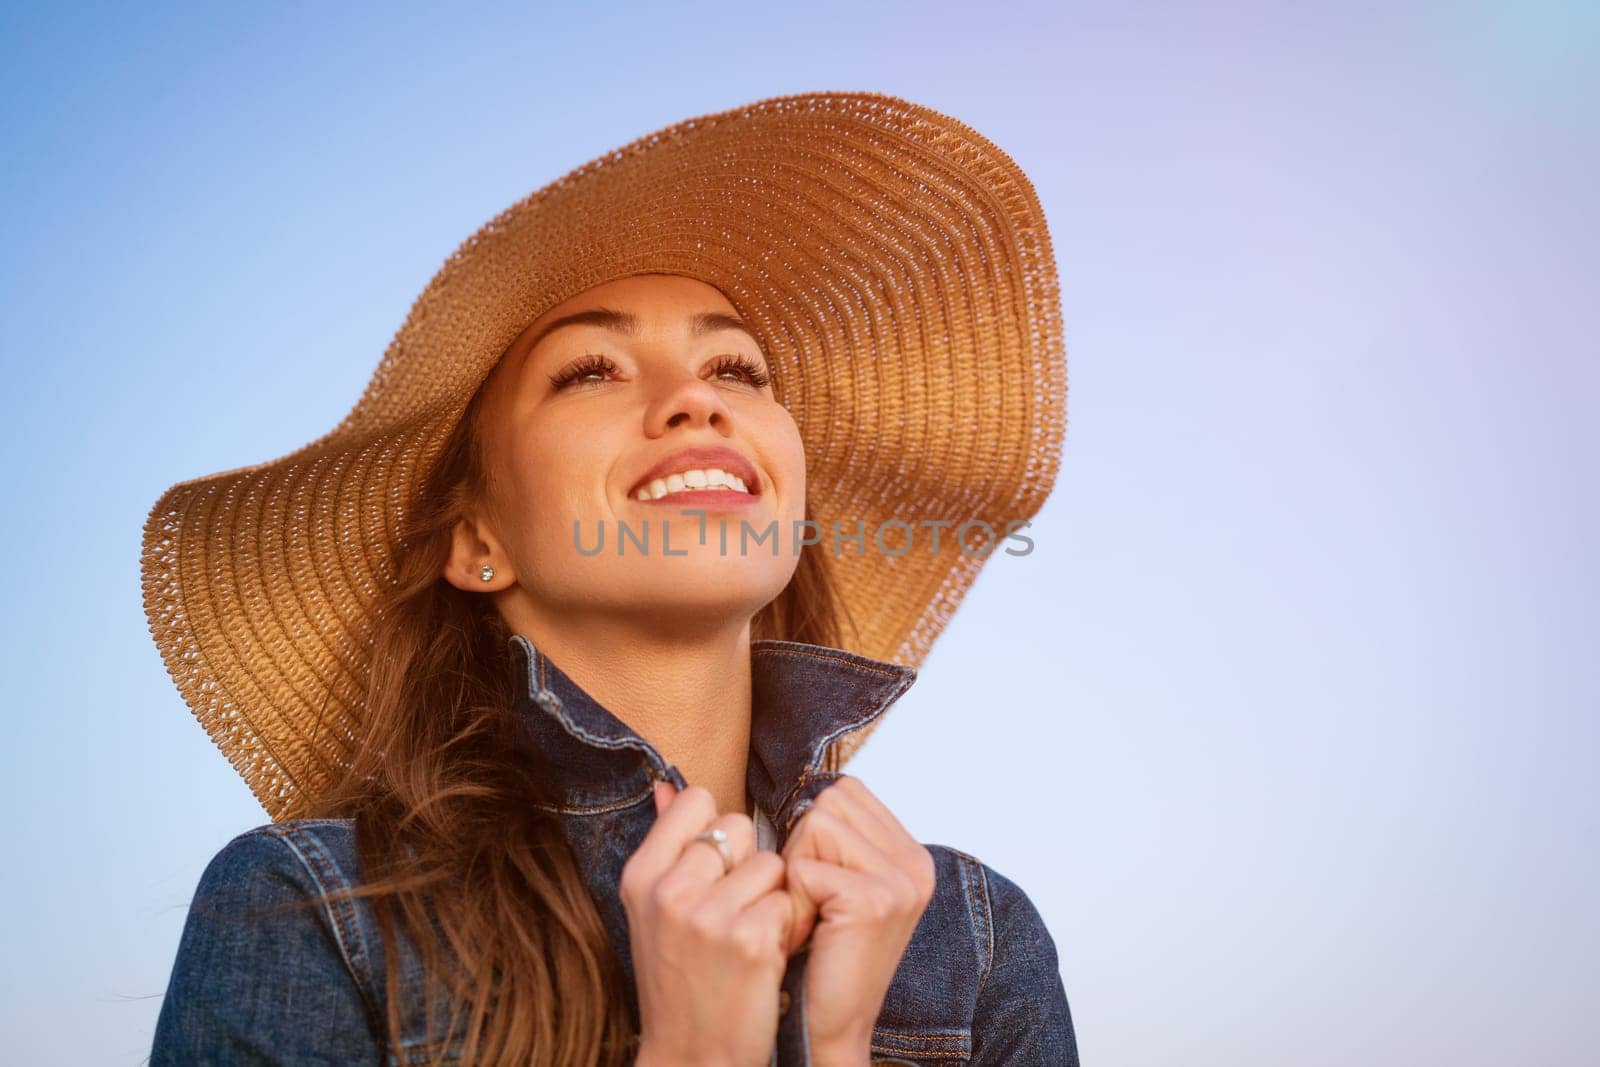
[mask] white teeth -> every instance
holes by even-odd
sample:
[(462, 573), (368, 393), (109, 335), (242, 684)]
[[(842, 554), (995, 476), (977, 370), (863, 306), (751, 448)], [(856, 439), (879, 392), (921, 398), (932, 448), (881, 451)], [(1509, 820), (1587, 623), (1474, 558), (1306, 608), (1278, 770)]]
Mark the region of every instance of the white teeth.
[(635, 498), (642, 501), (656, 499), (669, 494), (696, 489), (725, 487), (748, 493), (748, 488), (743, 479), (717, 468), (688, 470), (652, 480), (648, 485), (636, 491)]

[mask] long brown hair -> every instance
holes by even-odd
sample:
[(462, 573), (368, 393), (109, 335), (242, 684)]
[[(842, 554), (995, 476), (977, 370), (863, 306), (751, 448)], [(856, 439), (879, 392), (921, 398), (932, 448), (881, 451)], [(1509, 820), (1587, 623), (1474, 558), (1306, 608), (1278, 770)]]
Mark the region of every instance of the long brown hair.
[[(376, 618), (363, 726), (350, 762), (331, 789), (312, 800), (307, 816), (353, 819), (364, 882), (344, 895), (370, 897), (384, 943), (388, 1042), (400, 1048), (402, 1006), (397, 925), (416, 948), (427, 976), (424, 1017), (437, 1054), (464, 1028), (463, 1062), (566, 1065), (623, 1064), (632, 1056), (634, 1036), (625, 1008), (624, 977), (557, 818), (533, 802), (552, 802), (538, 756), (520, 735), (510, 713), (515, 694), (508, 628), (488, 597), (459, 590), (441, 577), (450, 552), (452, 526), (485, 491), (487, 466), (480, 426), (486, 388), (479, 387), (407, 511), (394, 584), (383, 596)], [(802, 549), (795, 575), (783, 592), (752, 619), (752, 635), (838, 646), (846, 618), (820, 544)], [(440, 1011), (439, 993), (448, 993), (448, 1023)]]

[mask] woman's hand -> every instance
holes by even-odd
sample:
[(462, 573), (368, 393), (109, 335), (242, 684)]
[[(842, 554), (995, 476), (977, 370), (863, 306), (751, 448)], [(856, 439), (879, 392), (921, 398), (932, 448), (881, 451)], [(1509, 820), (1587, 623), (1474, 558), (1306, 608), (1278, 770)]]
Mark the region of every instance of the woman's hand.
[(783, 852), (796, 920), (786, 948), (792, 953), (812, 937), (805, 987), (807, 1028), (814, 1064), (868, 1064), (872, 1030), (895, 971), (935, 888), (936, 872), (932, 855), (856, 777), (845, 775), (821, 791), (790, 835)]
[[(740, 812), (718, 816), (712, 793), (692, 784), (677, 795), (671, 783), (656, 784), (657, 820), (622, 870), (618, 891), (627, 914), (643, 1032), (637, 1062), (643, 1065), (709, 1064), (718, 1067), (765, 1067), (770, 1061), (777, 1029), (779, 989), (786, 968), (793, 916), (791, 895), (785, 890), (785, 865), (776, 853), (757, 851), (753, 819)], [(713, 826), (726, 830), (736, 866), (726, 875), (716, 846), (692, 842), (695, 835)]]

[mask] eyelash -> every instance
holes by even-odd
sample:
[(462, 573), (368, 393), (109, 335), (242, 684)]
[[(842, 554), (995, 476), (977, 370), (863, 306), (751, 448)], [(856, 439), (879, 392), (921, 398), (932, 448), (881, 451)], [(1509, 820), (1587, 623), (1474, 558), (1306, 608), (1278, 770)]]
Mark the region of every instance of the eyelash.
[[(618, 369), (613, 361), (602, 354), (589, 353), (557, 374), (549, 377), (552, 388), (557, 391), (590, 374), (601, 373), (608, 374), (615, 373)], [(726, 354), (718, 357), (713, 366), (713, 376), (728, 370), (738, 370), (748, 383), (758, 389), (766, 386), (770, 380), (766, 371), (753, 358), (740, 354)], [(595, 382), (579, 384), (600, 384)]]

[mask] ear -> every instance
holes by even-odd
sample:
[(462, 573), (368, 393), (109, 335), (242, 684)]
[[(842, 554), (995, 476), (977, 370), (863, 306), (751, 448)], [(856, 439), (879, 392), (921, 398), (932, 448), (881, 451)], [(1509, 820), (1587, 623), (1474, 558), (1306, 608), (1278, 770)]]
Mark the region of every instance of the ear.
[[(514, 584), (516, 579), (510, 561), (492, 530), (478, 516), (464, 515), (458, 519), (452, 530), (451, 550), (442, 575), (452, 586), (470, 592), (490, 592), (502, 590)], [(482, 573), (485, 564), (493, 568), (493, 577), (487, 581), (483, 580)]]

